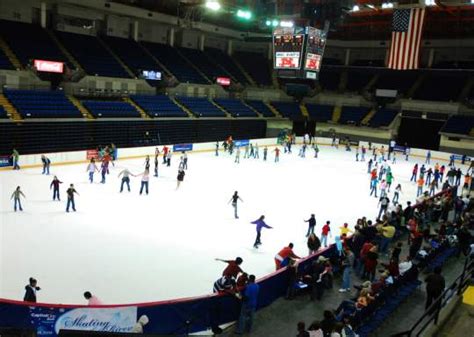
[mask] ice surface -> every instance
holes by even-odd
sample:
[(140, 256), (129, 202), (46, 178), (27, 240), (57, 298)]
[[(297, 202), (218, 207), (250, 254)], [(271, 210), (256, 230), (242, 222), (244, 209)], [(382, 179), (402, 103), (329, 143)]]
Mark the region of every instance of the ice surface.
[[(146, 302), (209, 294), (213, 284), (226, 265), (213, 258), (232, 259), (240, 255), (244, 260), (243, 269), (260, 277), (274, 271), (273, 256), (289, 242), (295, 243), (295, 252), (301, 256), (307, 256), (305, 233), (308, 225), (302, 221), (316, 213), (318, 237), (324, 221), (331, 219), (333, 234), (339, 234), (339, 227), (346, 221), (352, 228), (358, 217), (376, 218), (378, 200), (369, 196), (369, 180), (366, 163), (355, 162), (355, 153), (321, 146), (320, 159), (315, 159), (311, 150), (305, 159), (298, 157), (296, 147), (292, 155), (282, 154), (280, 163), (274, 163), (272, 150), (267, 162), (255, 159), (242, 159), (238, 165), (226, 154), (215, 158), (214, 153), (189, 154), (189, 169), (180, 188), (176, 190), (178, 155), (173, 156), (171, 167), (159, 166), (159, 178), (151, 177), (149, 196), (138, 194), (140, 178), (131, 178), (132, 192), (119, 193), (120, 179), (116, 176), (125, 166), (136, 174), (143, 172), (144, 159), (119, 160), (112, 169), (105, 185), (100, 184), (98, 173), (93, 184), (89, 184), (85, 164), (52, 166), (50, 176), (41, 175), (41, 168), (0, 172), (0, 208), (1, 240), (0, 297), (21, 300), (29, 277), (34, 275), (42, 289), (38, 294), (39, 302), (84, 304), (83, 292), (89, 290), (107, 304)], [(415, 184), (409, 182), (414, 161), (404, 162), (399, 154), (397, 164), (391, 165), (395, 179), (393, 189), (399, 181), (403, 186), (402, 202), (415, 199)], [(252, 248), (255, 237), (255, 226), (249, 223), (262, 215), (266, 215), (266, 222), (275, 229), (263, 229), (261, 249)], [(77, 213), (65, 213), (65, 190), (72, 182), (81, 196), (76, 197)], [(10, 195), (19, 184), (27, 197), (23, 202), (24, 212), (14, 213)], [(229, 200), (236, 189), (245, 202), (239, 204), (240, 219), (235, 221)], [(49, 186), (54, 174), (61, 180), (61, 202), (53, 201)]]

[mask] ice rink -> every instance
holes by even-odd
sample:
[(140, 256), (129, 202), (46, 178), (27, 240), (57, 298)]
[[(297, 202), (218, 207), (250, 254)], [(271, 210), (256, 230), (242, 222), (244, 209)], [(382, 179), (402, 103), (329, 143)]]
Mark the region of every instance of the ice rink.
[[(1, 242), (0, 297), (21, 300), (29, 277), (34, 276), (42, 289), (38, 294), (38, 302), (85, 304), (82, 292), (89, 290), (107, 304), (146, 302), (209, 294), (214, 283), (226, 265), (213, 258), (232, 259), (240, 255), (244, 260), (242, 269), (259, 277), (274, 271), (273, 256), (289, 242), (295, 243), (295, 252), (301, 256), (307, 256), (305, 233), (308, 225), (302, 221), (316, 213), (318, 237), (325, 221), (330, 219), (334, 236), (345, 221), (353, 228), (357, 218), (365, 216), (373, 220), (376, 216), (378, 199), (369, 196), (369, 177), (366, 163), (356, 162), (354, 153), (322, 146), (318, 159), (313, 158), (313, 151), (309, 150), (305, 159), (298, 157), (298, 147), (294, 147), (291, 155), (282, 153), (280, 163), (273, 163), (274, 155), (271, 147), (268, 161), (241, 158), (241, 164), (234, 164), (233, 157), (222, 153), (217, 158), (213, 153), (189, 154), (189, 167), (182, 186), (176, 191), (176, 178), (179, 159), (177, 154), (173, 157), (171, 167), (159, 166), (159, 178), (150, 177), (150, 195), (139, 195), (140, 177), (131, 179), (131, 192), (119, 193), (120, 180), (117, 175), (125, 166), (136, 174), (143, 172), (144, 159), (118, 160), (103, 185), (97, 172), (93, 184), (89, 184), (85, 164), (52, 166), (50, 176), (41, 175), (41, 168), (0, 172), (1, 198), (0, 202)], [(392, 166), (394, 185), (402, 183), (401, 203), (415, 199), (415, 183), (409, 183), (414, 158), (407, 163), (399, 153), (397, 163)], [(254, 249), (255, 225), (249, 224), (261, 215), (266, 215), (266, 222), (275, 229), (263, 229), (261, 249)], [(76, 198), (77, 213), (65, 213), (66, 190), (71, 182), (80, 194)], [(23, 202), (24, 212), (14, 212), (10, 196), (18, 184), (27, 196)], [(54, 174), (61, 180), (61, 202), (53, 201), (49, 186)], [(240, 220), (233, 219), (233, 208), (228, 202), (236, 189), (244, 202), (239, 204)]]

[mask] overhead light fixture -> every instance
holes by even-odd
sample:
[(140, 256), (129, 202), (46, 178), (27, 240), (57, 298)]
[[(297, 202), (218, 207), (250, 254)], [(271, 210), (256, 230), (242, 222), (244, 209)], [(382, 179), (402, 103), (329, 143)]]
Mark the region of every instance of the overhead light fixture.
[(281, 21), (280, 24), (281, 27), (288, 27), (290, 28), (294, 26), (294, 22), (292, 21)]
[(279, 21), (277, 20), (272, 20), (272, 25), (273, 27), (277, 27), (279, 25)]
[(216, 11), (217, 11), (221, 9), (221, 4), (217, 1), (213, 0), (209, 0), (205, 3), (205, 7), (211, 10)]
[(239, 9), (237, 12), (237, 17), (248, 20), (251, 19), (252, 15), (252, 13), (251, 12), (247, 10), (243, 10)]
[(358, 5), (354, 5), (352, 9), (353, 12), (356, 12), (360, 10), (359, 6)]
[(271, 26), (272, 25), (272, 21), (270, 20), (266, 20), (265, 23), (266, 26)]
[(393, 8), (393, 3), (382, 3), (382, 9), (386, 9)]
[(371, 9), (375, 9), (375, 6), (371, 4), (367, 4), (366, 6)]

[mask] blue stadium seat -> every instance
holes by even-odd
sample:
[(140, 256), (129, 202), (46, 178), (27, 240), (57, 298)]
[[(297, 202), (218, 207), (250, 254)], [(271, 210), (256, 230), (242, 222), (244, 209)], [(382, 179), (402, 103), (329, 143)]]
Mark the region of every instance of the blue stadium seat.
[(247, 52), (235, 52), (234, 57), (246, 70), (249, 75), (253, 78), (258, 85), (265, 86), (270, 86), (272, 83), (270, 68), (271, 70), (271, 61), (264, 57), (263, 54)]
[(328, 105), (323, 105), (315, 104), (307, 103), (309, 104), (305, 104), (309, 114), (310, 118), (316, 121), (321, 122), (326, 122), (331, 120), (334, 108), (334, 106)]
[(293, 119), (302, 117), (301, 111), (299, 107), (299, 104), (295, 102), (271, 102), (272, 106), (276, 108), (280, 113), (282, 116), (288, 118)]
[(275, 115), (268, 107), (263, 101), (255, 100), (247, 100), (246, 103), (256, 110), (264, 117), (276, 117)]
[(198, 67), (211, 82), (214, 83), (214, 79), (217, 77), (229, 77), (230, 75), (229, 73), (214, 63), (207, 57), (205, 53), (200, 50), (189, 48), (178, 48), (178, 51), (193, 64)]
[(140, 113), (130, 104), (126, 102), (116, 101), (102, 101), (86, 100), (82, 101), (83, 105), (87, 108), (94, 117), (99, 118), (121, 118), (136, 117), (140, 117)]
[(234, 59), (227, 54), (222, 51), (218, 49), (210, 48), (206, 48), (204, 52), (208, 55), (208, 57), (215, 61), (215, 62), (219, 64), (225, 69), (240, 83), (244, 85), (249, 84), (247, 79), (240, 69), (236, 64)]
[(13, 90), (9, 89), (4, 91), (5, 95), (18, 111), (23, 118), (83, 118), (83, 116), (79, 110), (73, 105), (65, 95), (63, 91), (41, 91), (19, 90)]
[(136, 104), (146, 111), (149, 116), (158, 118), (167, 117), (188, 117), (187, 113), (185, 112), (171, 100), (168, 96), (164, 95), (153, 96), (151, 95), (133, 95), (131, 97)]
[(224, 117), (226, 116), (224, 112), (210, 102), (207, 98), (195, 97), (179, 97), (178, 100), (198, 117)]
[(14, 70), (14, 68), (7, 56), (4, 53), (2, 49), (0, 49), (0, 69), (10, 70)]
[(87, 74), (111, 77), (130, 78), (128, 74), (118, 61), (113, 56), (100, 42), (95, 36), (76, 34), (56, 31), (55, 33), (64, 46), (65, 46), (83, 68)]
[(3, 106), (0, 106), (0, 119), (8, 119), (9, 117)]
[(344, 124), (360, 124), (360, 123), (364, 117), (368, 114), (370, 109), (365, 107), (359, 107), (343, 106), (339, 123)]
[(369, 122), (369, 126), (374, 127), (379, 127), (383, 126), (384, 127), (389, 126), (394, 119), (398, 113), (398, 111), (393, 109), (384, 108), (376, 111), (375, 115), (373, 116)]
[(0, 30), (3, 37), (23, 66), (27, 65), (34, 59), (50, 60), (52, 61), (65, 62), (71, 69), (71, 64), (69, 64), (67, 59), (55, 42), (41, 26), (19, 22), (7, 21), (0, 21)]
[(451, 116), (443, 127), (441, 131), (447, 133), (465, 135), (469, 135), (470, 131), (474, 128), (474, 116), (461, 116), (455, 115), (457, 116)]
[(258, 115), (254, 111), (244, 104), (240, 100), (232, 99), (215, 99), (214, 101), (219, 105), (225, 109), (227, 111), (234, 117), (258, 117)]
[(463, 72), (462, 73), (456, 72), (433, 72), (435, 71), (429, 73), (425, 79), (422, 82), (420, 86), (416, 91), (413, 98), (422, 100), (441, 101), (456, 101), (465, 85), (468, 78), (468, 75)]
[(206, 84), (210, 83), (204, 78), (192, 67), (188, 63), (178, 52), (176, 48), (163, 44), (147, 42), (140, 42), (143, 46), (167, 68), (180, 82), (187, 83)]

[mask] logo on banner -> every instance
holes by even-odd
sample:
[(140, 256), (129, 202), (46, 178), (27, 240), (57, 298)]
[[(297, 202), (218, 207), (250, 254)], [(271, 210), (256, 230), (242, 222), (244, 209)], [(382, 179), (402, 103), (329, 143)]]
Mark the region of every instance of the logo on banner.
[(250, 142), (249, 140), (235, 140), (234, 142), (234, 146), (237, 147), (247, 146), (251, 143)]
[(193, 147), (193, 144), (176, 144), (178, 145), (173, 145), (173, 152), (191, 151), (192, 151)]
[(10, 157), (6, 156), (2, 156), (4, 157), (0, 157), (0, 167), (5, 167), (12, 166), (12, 164), (10, 160)]
[(89, 160), (94, 159), (98, 160), (99, 158), (99, 154), (97, 150), (87, 150), (86, 153), (86, 159)]
[(61, 329), (70, 330), (100, 331), (103, 332), (128, 332), (132, 331), (133, 327), (136, 323), (137, 319), (137, 307), (125, 307), (123, 308), (80, 308), (69, 311), (58, 317), (58, 318), (55, 324), (55, 329), (56, 335)]

